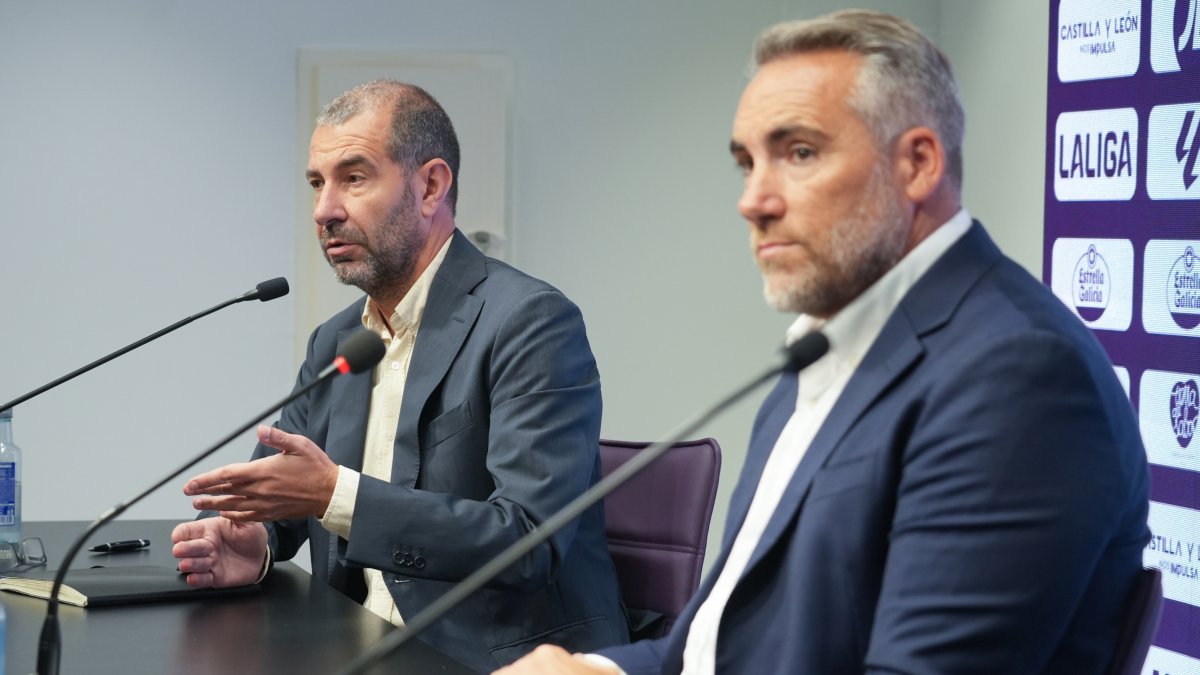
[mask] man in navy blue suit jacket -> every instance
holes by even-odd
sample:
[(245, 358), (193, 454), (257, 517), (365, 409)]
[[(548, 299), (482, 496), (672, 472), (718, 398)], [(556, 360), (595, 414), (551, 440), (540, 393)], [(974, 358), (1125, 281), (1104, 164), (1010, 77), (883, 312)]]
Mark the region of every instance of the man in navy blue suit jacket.
[(757, 72), (742, 95), (730, 147), (746, 181), (739, 204), (772, 306), (801, 315), (789, 331), (789, 340), (818, 329), (830, 337), (831, 351), (800, 376), (783, 376), (758, 414), (745, 467), (732, 498), (722, 554), (668, 637), (581, 656), (545, 646), (503, 672), (671, 673), (998, 673), (1100, 673), (1110, 664), (1123, 612), (1147, 544), (1147, 466), (1130, 404), (1097, 341), (1044, 286), (1003, 255), (961, 206), (963, 113), (949, 64), (939, 50), (909, 23), (880, 13), (855, 11), (769, 28), (756, 45)]

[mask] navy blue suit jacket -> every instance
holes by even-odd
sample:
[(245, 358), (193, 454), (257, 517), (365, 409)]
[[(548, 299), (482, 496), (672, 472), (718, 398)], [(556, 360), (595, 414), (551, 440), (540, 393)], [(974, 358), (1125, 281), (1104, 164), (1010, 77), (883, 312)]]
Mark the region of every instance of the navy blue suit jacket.
[[(1041, 284), (999, 252), (977, 222), (909, 291), (887, 322), (811, 444), (726, 607), (718, 633), (717, 672), (832, 675), (843, 673), (932, 673), (1061, 674), (1102, 672), (1111, 659), (1122, 612), (1150, 534), (1146, 525), (1148, 470), (1133, 411), (1105, 355), (1090, 332)], [(689, 624), (713, 583), (748, 508), (764, 464), (796, 403), (797, 379), (785, 376), (765, 401), (756, 421), (747, 460), (731, 501), (723, 554), (667, 638), (604, 651), (632, 675), (679, 672)]]
[[(349, 542), (331, 534), (311, 518), (268, 523), (274, 557), (287, 560), (309, 539), (313, 574), (360, 601), (365, 597), (361, 568), (381, 569), (401, 615), (410, 618), (599, 479), (600, 381), (579, 310), (557, 290), (481, 253), (458, 230), (432, 283), (412, 355), (395, 438), (391, 481), (361, 476)], [(627, 640), (627, 625), (604, 530), (602, 505), (596, 506), (430, 627), (421, 638), (479, 671), (490, 671), (547, 642), (582, 651)], [(372, 372), (338, 377), (284, 408), (277, 427), (310, 438), (338, 464), (361, 471), (372, 382)], [(297, 382), (306, 383), (333, 360), (341, 341), (360, 329), (365, 297), (314, 330)], [(275, 452), (259, 445), (255, 458)]]

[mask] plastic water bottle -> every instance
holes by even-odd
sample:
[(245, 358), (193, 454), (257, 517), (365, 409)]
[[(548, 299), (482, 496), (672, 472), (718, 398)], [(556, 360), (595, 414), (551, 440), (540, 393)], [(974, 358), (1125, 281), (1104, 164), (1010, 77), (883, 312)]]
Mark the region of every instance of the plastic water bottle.
[(0, 412), (0, 541), (18, 543), (21, 539), (21, 449), (13, 442), (12, 427), (12, 409)]

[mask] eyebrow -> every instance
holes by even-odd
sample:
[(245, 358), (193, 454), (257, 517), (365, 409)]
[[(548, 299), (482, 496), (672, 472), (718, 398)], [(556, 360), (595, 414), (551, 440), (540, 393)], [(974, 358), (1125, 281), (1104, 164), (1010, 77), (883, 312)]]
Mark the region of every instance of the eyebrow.
[[(776, 146), (796, 135), (804, 135), (812, 137), (818, 140), (828, 140), (829, 135), (810, 126), (799, 124), (775, 128), (766, 135), (766, 145), (771, 146)], [(729, 149), (731, 154), (746, 153), (746, 145), (731, 139)]]
[[(362, 166), (374, 166), (366, 156), (356, 154), (350, 155), (344, 158), (337, 163), (334, 168), (335, 173), (345, 171)], [(307, 169), (305, 173), (306, 179), (321, 178), (321, 173), (312, 169)]]

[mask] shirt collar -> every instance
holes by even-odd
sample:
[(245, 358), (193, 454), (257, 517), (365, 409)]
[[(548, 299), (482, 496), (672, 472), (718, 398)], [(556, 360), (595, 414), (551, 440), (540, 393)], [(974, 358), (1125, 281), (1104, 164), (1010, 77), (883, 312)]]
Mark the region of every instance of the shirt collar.
[(809, 333), (818, 330), (823, 331), (830, 342), (829, 352), (805, 372), (804, 383), (809, 395), (817, 395), (841, 373), (857, 368), (884, 325), (906, 294), (929, 269), (970, 228), (972, 219), (964, 207), (945, 223), (936, 229), (871, 286), (830, 319), (824, 320), (802, 314), (787, 328), (786, 341), (789, 345)]
[(394, 335), (399, 335), (409, 331), (415, 331), (419, 325), (433, 280), (448, 251), (454, 237), (450, 237), (443, 245), (406, 294), (387, 316), (386, 322), (382, 315), (385, 310), (370, 299), (365, 304), (361, 319), (363, 326), (387, 339)]

